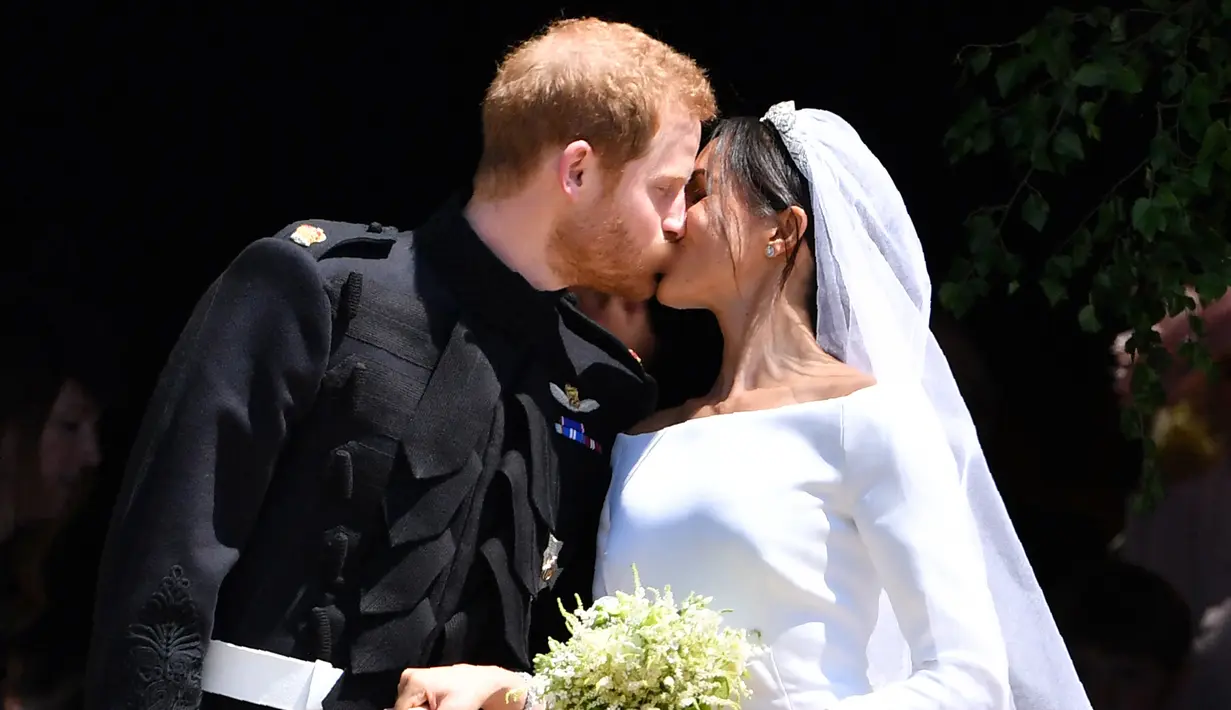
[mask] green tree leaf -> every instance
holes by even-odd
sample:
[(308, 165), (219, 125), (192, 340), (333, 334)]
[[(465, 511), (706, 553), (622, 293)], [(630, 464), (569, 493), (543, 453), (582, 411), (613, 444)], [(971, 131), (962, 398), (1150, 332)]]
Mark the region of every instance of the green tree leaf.
[(979, 47), (972, 52), (967, 60), (967, 64), (973, 74), (978, 75), (985, 71), (990, 62), (991, 56), (991, 52), (989, 48), (985, 47)]
[(1207, 72), (1197, 72), (1191, 79), (1185, 87), (1183, 100), (1189, 109), (1204, 110), (1208, 109), (1211, 103), (1220, 98), (1215, 87), (1218, 80)]
[(975, 292), (970, 286), (969, 282), (948, 281), (942, 284), (938, 293), (938, 298), (942, 306), (959, 317), (967, 313), (973, 307), (976, 297)]
[(1188, 138), (1197, 141), (1201, 141), (1205, 131), (1212, 117), (1208, 106), (1197, 106), (1189, 104), (1180, 106), (1178, 121), (1180, 127)]
[(1109, 79), (1109, 74), (1105, 67), (1099, 64), (1091, 63), (1087, 63), (1079, 68), (1074, 75), (1073, 80), (1077, 85), (1087, 87), (1098, 87), (1106, 85)]
[(1101, 330), (1101, 325), (1097, 317), (1095, 309), (1092, 304), (1088, 303), (1081, 308), (1078, 314), (1078, 318), (1079, 324), (1083, 331), (1090, 333), (1095, 333)]
[(1006, 146), (1011, 149), (1017, 148), (1022, 145), (1025, 132), (1022, 122), (1017, 116), (1010, 115), (1005, 117), (1000, 121), (999, 130), (1000, 135)]
[(1075, 132), (1068, 128), (1064, 128), (1059, 132), (1054, 140), (1053, 148), (1058, 155), (1068, 158), (1079, 160), (1084, 159), (1084, 152), (1081, 139)]
[(1145, 237), (1152, 238), (1165, 223), (1163, 215), (1150, 198), (1137, 198), (1132, 207), (1131, 218), (1133, 227)]
[(1022, 209), (1022, 219), (1036, 231), (1042, 232), (1047, 223), (1050, 212), (1050, 206), (1046, 200), (1037, 193), (1031, 192), (1023, 202)]
[(1206, 128), (1197, 157), (1199, 163), (1211, 163), (1213, 158), (1221, 153), (1228, 146), (1228, 126), (1221, 121), (1213, 121)]
[(1151, 31), (1152, 38), (1156, 40), (1165, 53), (1171, 56), (1175, 56), (1182, 52), (1183, 47), (1188, 38), (1185, 28), (1169, 20), (1162, 20)]
[(1070, 254), (1075, 268), (1080, 268), (1085, 266), (1089, 261), (1093, 252), (1094, 237), (1091, 231), (1085, 228), (1080, 228), (1073, 236), (1073, 244)]
[(1035, 150), (1031, 152), (1029, 163), (1033, 169), (1042, 172), (1055, 172), (1056, 168), (1052, 158), (1046, 150)]
[(1068, 295), (1065, 285), (1056, 280), (1044, 278), (1040, 282), (1040, 286), (1049, 303), (1054, 306), (1066, 299)]
[(1124, 14), (1118, 14), (1111, 20), (1110, 29), (1111, 41), (1115, 43), (1121, 43), (1127, 40), (1127, 35), (1126, 20)]
[(1190, 178), (1196, 186), (1204, 190), (1209, 189), (1213, 173), (1213, 165), (1210, 163), (1200, 163), (1195, 166), (1190, 174)]
[(1155, 171), (1162, 170), (1171, 164), (1176, 147), (1172, 138), (1169, 134), (1163, 133), (1159, 133), (1151, 140), (1149, 148), (1149, 165)]
[(988, 122), (991, 115), (991, 110), (985, 98), (972, 103), (959, 117), (957, 121), (945, 134), (944, 143), (948, 151), (951, 163), (956, 163), (972, 152), (981, 153), (989, 149), (991, 135)]
[(1143, 81), (1141, 76), (1134, 68), (1127, 66), (1120, 66), (1114, 72), (1110, 72), (1110, 76), (1109, 87), (1117, 91), (1129, 94), (1135, 94), (1140, 93), (1143, 89)]
[(1111, 10), (1104, 6), (1096, 6), (1087, 16), (1087, 23), (1093, 26), (1108, 25), (1113, 19), (1113, 15)]
[(985, 277), (998, 268), (1002, 260), (1003, 250), (996, 223), (988, 213), (978, 213), (971, 216), (967, 221), (967, 229), (969, 234), (971, 255), (973, 258), (972, 269), (977, 275)]
[(1066, 254), (1056, 254), (1051, 259), (1049, 263), (1049, 269), (1053, 271), (1062, 277), (1067, 278), (1072, 276), (1074, 264), (1072, 257)]
[(1207, 303), (1221, 298), (1231, 286), (1231, 281), (1226, 274), (1218, 273), (1207, 273), (1198, 275), (1193, 284), (1195, 289), (1203, 302)]
[(971, 236), (972, 242), (978, 250), (995, 240), (997, 233), (996, 222), (990, 214), (981, 211), (969, 217), (966, 224)]
[(1188, 79), (1187, 69), (1179, 62), (1171, 65), (1166, 69), (1162, 89), (1162, 94), (1164, 99), (1171, 99), (1178, 95), (1185, 89)]
[(992, 128), (986, 124), (976, 129), (971, 136), (970, 152), (979, 155), (983, 154), (989, 151), (993, 144), (993, 137)]
[(1017, 86), (1024, 77), (1026, 68), (1024, 60), (1019, 59), (1006, 62), (998, 67), (995, 73), (995, 80), (1001, 97), (1007, 97)]
[(1098, 141), (1100, 134), (1096, 121), (1099, 113), (1100, 107), (1098, 103), (1091, 101), (1084, 101), (1079, 105), (1078, 112), (1079, 115), (1086, 125), (1087, 136)]

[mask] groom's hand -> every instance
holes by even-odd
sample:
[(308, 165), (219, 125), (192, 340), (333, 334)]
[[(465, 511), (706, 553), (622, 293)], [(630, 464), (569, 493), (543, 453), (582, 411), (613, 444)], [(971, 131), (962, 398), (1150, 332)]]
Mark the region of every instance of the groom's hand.
[(459, 665), (428, 668), (410, 668), (403, 671), (400, 679), (397, 699), (394, 710), (415, 710), (421, 708), (428, 710), (520, 710), (521, 703), (508, 701), (509, 692), (518, 689), (520, 678), (516, 673), (493, 666)]

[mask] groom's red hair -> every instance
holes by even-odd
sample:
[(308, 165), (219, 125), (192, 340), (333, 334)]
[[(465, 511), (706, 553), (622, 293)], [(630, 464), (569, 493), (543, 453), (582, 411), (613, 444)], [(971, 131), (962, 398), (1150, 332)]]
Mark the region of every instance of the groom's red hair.
[(706, 74), (693, 60), (631, 25), (589, 18), (558, 21), (538, 35), (514, 48), (502, 61), (484, 99), (482, 108), (484, 147), (475, 181), (475, 193), (486, 197), (501, 197), (522, 187), (546, 150), (578, 140), (588, 141), (605, 167), (617, 169), (644, 155), (659, 127), (660, 114), (665, 110), (684, 110), (702, 123), (716, 116), (716, 102)]

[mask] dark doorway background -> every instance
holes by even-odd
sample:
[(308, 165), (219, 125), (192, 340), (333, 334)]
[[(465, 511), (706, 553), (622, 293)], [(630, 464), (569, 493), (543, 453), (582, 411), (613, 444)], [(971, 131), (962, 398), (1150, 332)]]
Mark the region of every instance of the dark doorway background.
[[(98, 356), (112, 356), (128, 395), (111, 420), (108, 447), (111, 491), (157, 373), (197, 297), (241, 247), (296, 220), (314, 218), (413, 226), (469, 177), (480, 147), (478, 103), (505, 48), (559, 16), (594, 15), (633, 22), (692, 55), (710, 70), (724, 114), (759, 114), (778, 99), (832, 110), (849, 119), (894, 175), (919, 228), (938, 282), (961, 238), (961, 219), (988, 185), (1006, 184), (1008, 175), (955, 173), (942, 153), (941, 138), (959, 109), (953, 58), (961, 45), (1009, 41), (1041, 16), (1051, 3), (986, 3), (973, 0), (862, 2), (847, 0), (815, 3), (355, 3), (304, 3), (282, 9), (254, 2), (11, 3), (18, 16), (4, 22), (5, 46), (14, 50), (6, 112), (15, 122), (6, 152), (16, 229), (6, 236), (6, 303), (29, 316), (40, 298), (102, 324), (108, 336)], [(997, 405), (979, 421), (990, 457), (1024, 539), (1044, 579), (1099, 551), (1113, 532), (1134, 468), (1133, 451), (1120, 440), (1108, 379), (1107, 338), (1081, 336), (1071, 313), (1050, 310), (1040, 297), (1028, 294), (989, 303), (960, 328), (987, 365), (990, 394)], [(687, 370), (706, 354), (691, 351), (670, 366)], [(696, 334), (684, 319), (673, 335), (682, 344)], [(101, 507), (93, 528), (100, 533), (106, 513)]]

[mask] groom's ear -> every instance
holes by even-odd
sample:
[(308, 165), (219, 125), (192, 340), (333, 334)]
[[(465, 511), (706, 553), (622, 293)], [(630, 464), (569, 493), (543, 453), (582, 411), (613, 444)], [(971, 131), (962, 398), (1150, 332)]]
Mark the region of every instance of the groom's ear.
[(583, 189), (589, 189), (589, 183), (597, 181), (598, 176), (596, 156), (592, 147), (587, 141), (577, 140), (567, 145), (560, 155), (557, 167), (558, 179), (562, 189), (574, 200), (580, 200)]

